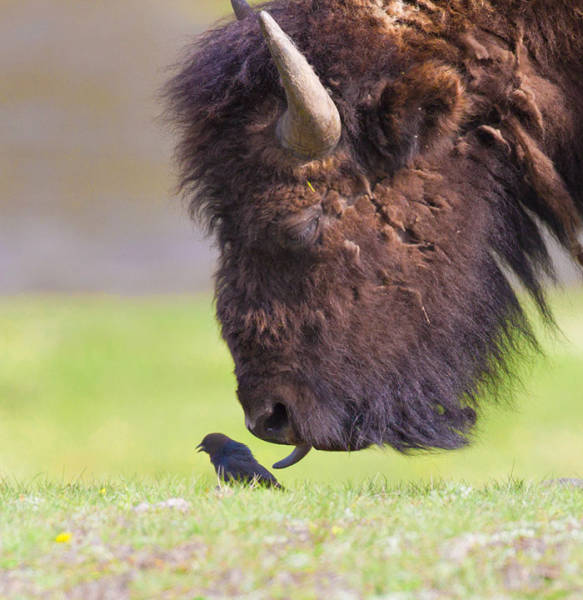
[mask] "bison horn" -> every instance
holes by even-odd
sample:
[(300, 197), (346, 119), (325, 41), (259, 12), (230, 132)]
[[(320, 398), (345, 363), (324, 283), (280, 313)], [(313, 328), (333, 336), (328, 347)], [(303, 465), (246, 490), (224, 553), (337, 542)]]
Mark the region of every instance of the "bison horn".
[(340, 140), (342, 129), (339, 112), (331, 97), (310, 65), (288, 36), (284, 33), (275, 20), (266, 11), (260, 11), (259, 18), (263, 34), (278, 70), (286, 93), (288, 108), (278, 123), (277, 134), (281, 145), (303, 159), (313, 159), (325, 156), (335, 148)]
[(253, 11), (249, 4), (244, 0), (231, 0), (232, 7), (235, 14), (238, 20), (242, 20), (251, 15)]
[(284, 459), (272, 465), (274, 469), (281, 469), (289, 467), (295, 464), (304, 458), (308, 453), (311, 449), (311, 445), (307, 444), (305, 445), (301, 445), (296, 447), (290, 455)]

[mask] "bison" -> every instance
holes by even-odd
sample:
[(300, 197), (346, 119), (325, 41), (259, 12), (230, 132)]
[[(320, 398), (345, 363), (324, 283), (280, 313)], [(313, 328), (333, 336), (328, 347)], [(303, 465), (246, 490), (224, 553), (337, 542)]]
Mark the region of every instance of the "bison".
[(296, 447), (279, 468), (297, 462), (311, 449), (346, 451), (387, 444), (399, 450), (460, 447), (468, 442), (483, 398), (490, 398), (511, 369), (513, 355), (536, 342), (514, 290), (518, 280), (549, 318), (541, 281), (552, 269), (543, 230), (549, 232), (583, 265), (583, 251), (578, 239), (583, 217), (583, 4), (582, 0), (276, 0), (255, 11), (242, 0), (232, 0), (237, 18), (200, 36), (166, 89), (170, 112), (180, 136), (177, 152), (183, 191), (194, 215), (217, 237), (220, 256), (216, 280), (216, 306), (222, 334), (234, 359), (239, 395), (248, 429), (262, 440)]

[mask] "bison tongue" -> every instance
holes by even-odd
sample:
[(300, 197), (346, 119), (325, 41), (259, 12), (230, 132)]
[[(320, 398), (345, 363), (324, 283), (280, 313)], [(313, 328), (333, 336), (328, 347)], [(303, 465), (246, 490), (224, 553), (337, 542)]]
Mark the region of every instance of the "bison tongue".
[(289, 467), (297, 463), (301, 460), (308, 454), (312, 447), (311, 445), (305, 444), (296, 447), (290, 455), (284, 459), (272, 465), (274, 469), (281, 469)]

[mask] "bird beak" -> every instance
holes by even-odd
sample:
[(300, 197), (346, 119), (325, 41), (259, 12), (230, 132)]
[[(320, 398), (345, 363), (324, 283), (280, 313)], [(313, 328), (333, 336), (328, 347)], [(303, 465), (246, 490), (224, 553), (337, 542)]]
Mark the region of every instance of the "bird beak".
[(198, 445), (197, 445), (195, 449), (196, 449), (198, 453), (199, 453), (205, 450), (203, 445), (202, 443)]

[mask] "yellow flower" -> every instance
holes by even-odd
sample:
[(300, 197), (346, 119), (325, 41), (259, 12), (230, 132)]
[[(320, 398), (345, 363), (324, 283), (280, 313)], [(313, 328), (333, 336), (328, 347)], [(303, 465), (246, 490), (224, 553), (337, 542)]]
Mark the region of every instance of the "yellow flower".
[(107, 489), (104, 488), (100, 489), (99, 494), (103, 496), (104, 495), (106, 494), (106, 490)]
[(336, 536), (342, 533), (343, 533), (344, 529), (338, 526), (333, 526), (331, 530), (332, 534)]
[(55, 541), (55, 542), (60, 543), (68, 543), (72, 538), (72, 534), (68, 532), (63, 532), (56, 536)]

